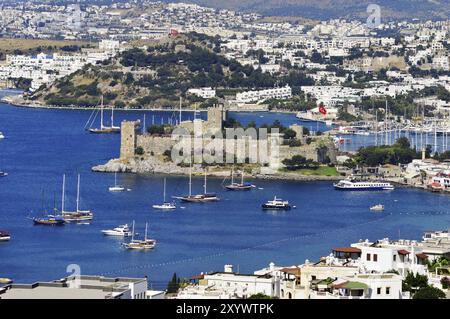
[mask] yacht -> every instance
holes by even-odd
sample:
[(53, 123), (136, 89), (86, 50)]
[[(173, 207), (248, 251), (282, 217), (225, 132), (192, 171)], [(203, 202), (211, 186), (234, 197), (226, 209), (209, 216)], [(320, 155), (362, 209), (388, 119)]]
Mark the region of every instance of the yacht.
[(62, 201), (61, 208), (61, 214), (62, 216), (66, 222), (82, 222), (89, 221), (93, 219), (93, 212), (89, 210), (81, 210), (79, 209), (80, 197), (80, 175), (78, 175), (77, 188), (76, 211), (71, 212), (69, 211), (65, 211), (65, 175), (63, 175)]
[(9, 241), (11, 237), (9, 232), (1, 230), (0, 231), (0, 241)]
[(219, 201), (219, 199), (215, 193), (207, 193), (207, 189), (206, 185), (207, 177), (206, 170), (205, 172), (203, 189), (204, 187), (204, 193), (202, 194), (197, 194), (193, 195), (192, 192), (192, 166), (191, 168), (189, 178), (189, 195), (184, 196), (180, 197), (174, 197), (184, 202), (202, 203)]
[(154, 209), (167, 210), (171, 210), (176, 209), (176, 205), (173, 203), (166, 202), (166, 180), (164, 177), (164, 187), (163, 204), (157, 205), (159, 204), (156, 204), (152, 206)]
[(262, 208), (265, 210), (290, 210), (291, 208), (291, 206), (288, 201), (283, 201), (285, 200), (280, 199), (275, 196), (274, 199), (269, 201), (262, 205)]
[(385, 208), (384, 205), (380, 204), (376, 204), (378, 205), (371, 206), (370, 209), (372, 211), (384, 211)]
[(117, 173), (115, 173), (115, 181), (114, 186), (109, 187), (109, 191), (112, 192), (121, 192), (125, 190), (125, 188), (123, 186), (117, 185)]
[(128, 224), (123, 224), (125, 225), (121, 225), (112, 229), (107, 230), (103, 230), (101, 231), (104, 235), (109, 236), (117, 236), (128, 237), (132, 235), (132, 233), (129, 228)]
[(231, 184), (227, 185), (225, 185), (225, 188), (228, 190), (234, 191), (245, 190), (250, 190), (255, 187), (257, 187), (253, 184), (248, 182), (244, 182), (244, 175), (242, 171), (241, 176), (241, 182), (239, 183), (234, 182), (234, 173), (232, 170), (231, 175)]
[(153, 249), (156, 245), (156, 240), (147, 238), (147, 234), (148, 224), (146, 223), (144, 240), (138, 240), (134, 239), (134, 222), (133, 220), (132, 239), (129, 243), (123, 243), (123, 246), (128, 249), (142, 250)]
[(4, 139), (5, 137), (3, 133), (1, 131), (0, 133), (0, 139)]
[(388, 190), (394, 190), (394, 186), (390, 183), (386, 182), (380, 182), (358, 181), (352, 178), (342, 180), (337, 183), (333, 184), (334, 188), (338, 190), (362, 191), (367, 191)]
[(32, 218), (32, 219), (35, 225), (47, 225), (51, 226), (56, 225), (64, 225), (66, 221), (64, 219), (62, 216), (48, 215), (42, 217), (38, 217)]
[(8, 176), (8, 173), (1, 171), (0, 172), (0, 177), (4, 177)]
[[(114, 126), (114, 107), (111, 107), (111, 126), (108, 126), (104, 125), (103, 112), (104, 114), (103, 96), (101, 97), (100, 118), (100, 126), (99, 128), (95, 128), (89, 127), (89, 132), (92, 133), (120, 133), (120, 127), (116, 126)], [(89, 122), (93, 115), (97, 111), (99, 110), (94, 110), (90, 117), (88, 121)], [(97, 113), (96, 113), (92, 122), (94, 121), (96, 116), (97, 116)]]

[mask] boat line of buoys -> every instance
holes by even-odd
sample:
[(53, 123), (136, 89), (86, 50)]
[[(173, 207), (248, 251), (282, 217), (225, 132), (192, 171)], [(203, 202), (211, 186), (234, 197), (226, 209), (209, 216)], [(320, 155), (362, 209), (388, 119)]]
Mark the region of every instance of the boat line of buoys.
[(236, 254), (277, 244), (290, 241), (320, 236), (323, 236), (329, 233), (334, 232), (340, 232), (357, 227), (379, 222), (393, 215), (389, 213), (382, 217), (377, 219), (361, 223), (351, 225), (328, 231), (324, 231), (316, 233), (298, 235), (269, 242), (259, 244), (254, 246), (207, 255), (164, 262), (151, 264), (145, 264), (128, 267), (121, 268), (117, 270), (108, 272), (102, 273), (103, 276), (107, 276), (116, 274), (132, 270), (136, 270), (154, 268), (167, 266), (180, 264), (185, 263), (196, 262), (204, 260), (208, 260), (220, 257), (227, 255), (234, 255)]

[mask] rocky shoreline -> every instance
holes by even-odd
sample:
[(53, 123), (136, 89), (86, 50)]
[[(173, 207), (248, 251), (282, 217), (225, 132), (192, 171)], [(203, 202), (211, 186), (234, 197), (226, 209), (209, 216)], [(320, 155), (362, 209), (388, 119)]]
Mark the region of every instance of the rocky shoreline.
[[(9, 95), (9, 96), (2, 97), (0, 101), (17, 107), (29, 108), (40, 109), (50, 109), (73, 110), (88, 110), (101, 109), (98, 107), (63, 106), (49, 105), (44, 105), (35, 101), (30, 101), (23, 98), (22, 95)], [(282, 110), (273, 109), (271, 110), (256, 110), (246, 109), (232, 108), (228, 111), (235, 112), (262, 112), (275, 113), (292, 114), (294, 115), (298, 113), (296, 111)], [(114, 111), (158, 111), (175, 112), (179, 112), (179, 108), (148, 108), (138, 109), (122, 108), (118, 108)], [(189, 112), (200, 111), (194, 108), (183, 108), (181, 112)], [(205, 110), (199, 110), (202, 111), (207, 111)]]
[[(147, 174), (155, 174), (168, 175), (185, 176), (189, 175), (190, 167), (181, 167), (171, 162), (161, 164), (161, 162), (154, 160), (147, 160), (143, 161), (139, 160), (132, 160), (128, 163), (124, 163), (119, 159), (113, 159), (104, 164), (92, 167), (92, 172), (111, 173), (124, 173)], [(309, 181), (336, 181), (342, 179), (342, 176), (307, 175), (303, 175), (296, 173), (281, 172), (273, 170), (272, 172), (263, 173), (261, 172), (254, 172), (247, 177), (258, 179), (273, 180)], [(230, 170), (228, 169), (217, 171), (212, 171), (208, 173), (209, 176), (225, 178), (230, 176)], [(193, 175), (198, 175), (203, 174), (203, 169), (198, 165), (194, 165), (193, 170)]]

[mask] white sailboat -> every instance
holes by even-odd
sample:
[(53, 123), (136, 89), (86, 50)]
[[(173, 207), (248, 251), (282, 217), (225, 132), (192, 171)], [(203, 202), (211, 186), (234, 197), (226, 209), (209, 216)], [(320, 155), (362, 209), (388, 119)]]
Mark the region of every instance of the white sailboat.
[(77, 185), (76, 211), (72, 212), (63, 210), (65, 209), (65, 174), (63, 175), (62, 198), (61, 210), (62, 218), (67, 222), (72, 222), (89, 221), (93, 219), (93, 215), (92, 211), (88, 210), (81, 210), (79, 209), (80, 203), (80, 174), (78, 174)]
[(148, 223), (146, 223), (144, 240), (138, 240), (134, 239), (134, 235), (135, 233), (134, 231), (135, 223), (133, 220), (132, 233), (132, 238), (130, 242), (128, 243), (123, 243), (123, 246), (128, 249), (133, 249), (142, 250), (153, 249), (156, 245), (156, 240), (147, 238)]
[(115, 181), (114, 186), (109, 187), (109, 191), (112, 192), (121, 192), (125, 190), (125, 188), (123, 186), (117, 185), (117, 172), (115, 172)]
[(104, 116), (104, 112), (103, 95), (101, 98), (100, 119), (100, 127), (98, 128), (89, 128), (89, 132), (94, 133), (119, 133), (120, 131), (120, 127), (116, 126), (114, 126), (114, 107), (111, 107), (111, 121), (110, 126), (108, 126), (104, 125), (104, 121), (103, 116)]
[(173, 203), (166, 202), (166, 178), (164, 178), (164, 187), (163, 204), (159, 205), (153, 205), (152, 207), (155, 209), (167, 210), (171, 210), (176, 209), (176, 205)]

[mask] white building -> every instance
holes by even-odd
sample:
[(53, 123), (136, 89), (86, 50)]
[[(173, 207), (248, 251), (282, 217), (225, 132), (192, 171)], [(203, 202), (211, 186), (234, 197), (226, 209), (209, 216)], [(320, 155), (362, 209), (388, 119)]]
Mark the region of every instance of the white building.
[(201, 97), (205, 99), (214, 98), (216, 95), (216, 90), (210, 87), (204, 87), (202, 88), (193, 88), (188, 90), (188, 93), (191, 94)]
[(242, 274), (234, 273), (231, 265), (225, 265), (224, 272), (217, 272), (200, 276), (198, 283), (190, 285), (180, 290), (176, 299), (224, 299), (247, 298), (255, 294), (262, 294), (273, 297), (279, 297), (280, 291), (280, 279), (268, 274), (261, 275), (249, 274)]
[(50, 282), (38, 282), (31, 284), (10, 284), (0, 288), (0, 299), (146, 299), (148, 295), (153, 295), (147, 292), (147, 278), (110, 278), (99, 276), (84, 276), (72, 276)]
[(248, 91), (236, 94), (236, 103), (250, 103), (255, 102), (259, 103), (269, 99), (288, 99), (292, 97), (292, 89), (288, 86), (284, 87), (253, 91)]

